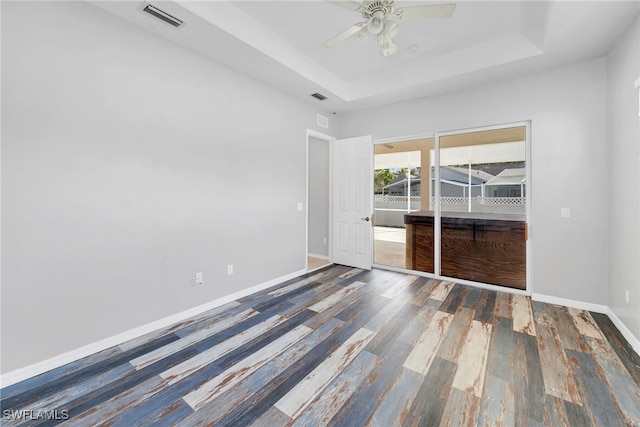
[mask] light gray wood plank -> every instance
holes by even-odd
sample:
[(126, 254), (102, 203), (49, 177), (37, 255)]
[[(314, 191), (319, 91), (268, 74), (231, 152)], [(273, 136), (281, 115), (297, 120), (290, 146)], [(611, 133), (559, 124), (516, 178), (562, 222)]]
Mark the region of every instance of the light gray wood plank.
[(260, 313), (252, 309), (248, 309), (238, 314), (224, 319), (205, 328), (199, 329), (190, 334), (168, 344), (155, 350), (145, 354), (130, 361), (135, 369), (139, 370), (175, 353), (187, 347), (205, 339), (213, 335), (250, 318)]
[(515, 425), (514, 412), (514, 402), (513, 385), (499, 378), (492, 376), (488, 376), (485, 380), (485, 386), (477, 425), (489, 427), (498, 426), (511, 426)]
[(475, 427), (478, 421), (480, 406), (480, 398), (473, 393), (454, 388), (451, 391), (440, 423), (440, 427)]
[(499, 292), (496, 298), (496, 302), (494, 312), (495, 316), (502, 318), (512, 318), (512, 313), (511, 302), (512, 294), (503, 292)]
[(477, 397), (481, 397), (483, 390), (490, 339), (491, 339), (492, 326), (489, 324), (473, 321), (461, 352), (460, 356), (457, 361), (458, 365), (453, 381), (452, 386), (462, 391), (471, 393)]
[(216, 398), (204, 405), (198, 410), (176, 423), (175, 427), (184, 427), (207, 426), (213, 425), (230, 413), (251, 396), (254, 392), (241, 382), (236, 384)]
[(570, 315), (580, 334), (588, 336), (594, 338), (603, 340), (606, 339), (602, 334), (599, 328), (588, 311), (578, 309), (569, 307), (568, 306), (567, 310)]
[(530, 299), (524, 295), (512, 294), (512, 308), (513, 330), (517, 332), (524, 333), (535, 336), (536, 335), (535, 326), (530, 304)]
[(545, 387), (547, 393), (556, 397), (578, 404), (582, 404), (576, 385), (572, 370), (569, 365), (567, 358), (559, 338), (555, 329), (543, 324), (538, 324), (537, 331), (538, 344)]
[(268, 293), (270, 295), (276, 297), (286, 294), (314, 282), (319, 281), (324, 277), (328, 275), (330, 270), (326, 270), (312, 275), (306, 278), (302, 279), (283, 287), (279, 287)]
[(418, 279), (418, 276), (408, 275), (402, 275), (404, 276), (397, 279), (399, 280), (394, 280), (393, 284), (389, 288), (387, 291), (382, 294), (382, 297), (388, 298), (392, 299), (396, 297), (408, 287), (416, 280)]
[(206, 311), (182, 321), (141, 336), (125, 342), (119, 345), (119, 348), (123, 351), (127, 351), (140, 346), (157, 338), (176, 331), (194, 324), (204, 319), (216, 316), (232, 308), (241, 305), (236, 301), (233, 301)]
[(449, 361), (456, 362), (469, 332), (475, 312), (474, 310), (460, 306), (456, 311), (444, 337), (438, 349), (437, 356)]
[(203, 367), (212, 363), (216, 360), (238, 347), (261, 335), (270, 329), (275, 327), (287, 320), (278, 315), (275, 315), (257, 325), (256, 325), (185, 361), (159, 374), (168, 384), (172, 384), (199, 370)]
[(300, 325), (262, 348), (259, 352), (255, 353), (239, 362), (219, 375), (204, 383), (183, 397), (183, 399), (192, 409), (197, 410), (208, 402), (214, 399), (231, 387), (250, 375), (264, 365), (271, 359), (276, 357), (297, 341), (311, 333), (313, 330), (303, 325)]
[(331, 307), (335, 304), (341, 301), (359, 289), (367, 283), (361, 281), (357, 281), (349, 285), (330, 295), (324, 299), (313, 305), (307, 308), (313, 311), (317, 312), (321, 312)]
[(371, 353), (362, 350), (358, 355), (335, 379), (330, 382), (320, 395), (315, 398), (311, 403), (290, 425), (297, 427), (308, 426), (325, 426), (329, 424), (333, 417), (351, 396), (361, 383), (369, 374), (372, 369), (376, 366), (377, 357)]
[(376, 334), (361, 327), (346, 341), (340, 346), (307, 376), (275, 404), (275, 406), (290, 417), (295, 419), (324, 388), (339, 372), (353, 360), (373, 337)]
[(449, 294), (453, 287), (454, 283), (447, 281), (441, 281), (435, 285), (432, 289), (428, 296), (428, 299), (433, 299), (441, 301), (444, 301)]
[(413, 370), (423, 375), (427, 373), (440, 344), (453, 318), (453, 316), (448, 313), (437, 311), (415, 345), (414, 348), (405, 361), (403, 365), (405, 368)]
[(316, 330), (287, 349), (287, 352), (280, 355), (270, 361), (243, 381), (248, 387), (255, 391), (265, 386), (288, 368), (293, 365), (316, 347), (321, 342), (328, 337), (337, 334), (344, 323), (337, 319), (332, 319)]

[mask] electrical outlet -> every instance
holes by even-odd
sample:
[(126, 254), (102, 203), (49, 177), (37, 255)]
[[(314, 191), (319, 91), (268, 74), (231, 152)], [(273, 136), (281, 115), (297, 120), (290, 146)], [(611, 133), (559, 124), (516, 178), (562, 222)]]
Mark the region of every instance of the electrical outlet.
[(234, 273), (234, 265), (232, 264), (228, 264), (227, 267), (227, 275), (233, 275)]
[(200, 285), (203, 284), (203, 273), (201, 272), (197, 272), (195, 276), (195, 283), (196, 285)]
[(297, 211), (302, 211), (303, 209), (303, 203), (299, 202), (297, 204)]
[(629, 290), (626, 290), (625, 293), (625, 300), (628, 305), (630, 302), (630, 294)]
[(323, 239), (323, 243), (326, 244), (327, 244), (327, 237), (324, 237)]

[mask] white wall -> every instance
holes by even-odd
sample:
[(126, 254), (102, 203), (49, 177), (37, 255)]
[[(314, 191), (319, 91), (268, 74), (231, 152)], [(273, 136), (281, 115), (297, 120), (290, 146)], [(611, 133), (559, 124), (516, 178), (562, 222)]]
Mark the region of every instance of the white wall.
[[(460, 129), (528, 120), (532, 121), (532, 146), (530, 198), (532, 210), (530, 234), (532, 241), (533, 293), (606, 305), (608, 301), (607, 229), (608, 215), (606, 196), (608, 189), (606, 171), (606, 60), (600, 59), (471, 89), (398, 104), (386, 107), (340, 115), (340, 137), (370, 134), (379, 139)], [(560, 218), (561, 207), (571, 208), (571, 218)]]
[[(330, 160), (329, 142), (313, 137), (309, 137), (309, 192), (308, 249), (309, 253), (328, 257), (328, 240), (330, 235), (329, 224), (329, 192), (330, 176), (329, 174)], [(323, 241), (327, 238), (327, 244)]]
[[(249, 287), (304, 269), (305, 263), (305, 212), (297, 212), (296, 204), (305, 200), (305, 152), (306, 128), (315, 129), (316, 111), (273, 89), (165, 41), (84, 2), (2, 2), (2, 373), (14, 370)], [(204, 273), (204, 286), (192, 287), (190, 281), (198, 271)], [(235, 264), (235, 276), (226, 276), (226, 264)]]
[[(609, 125), (607, 137), (609, 185), (608, 189), (610, 212), (609, 224), (610, 272), (608, 280), (609, 286), (609, 305), (613, 311), (636, 337), (640, 337), (640, 123), (638, 99), (638, 90), (634, 86), (634, 81), (640, 77), (640, 23), (638, 17), (634, 23), (621, 38), (608, 56), (608, 119)], [(625, 290), (630, 291), (630, 304), (625, 303)]]

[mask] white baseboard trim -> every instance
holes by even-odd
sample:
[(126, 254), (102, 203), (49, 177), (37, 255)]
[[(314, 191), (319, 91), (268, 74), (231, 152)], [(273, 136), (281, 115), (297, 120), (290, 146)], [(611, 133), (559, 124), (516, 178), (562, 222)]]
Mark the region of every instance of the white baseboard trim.
[(302, 275), (307, 272), (303, 269), (231, 294), (192, 308), (129, 330), (48, 359), (7, 373), (0, 376), (0, 389), (38, 375), (88, 356), (118, 345), (130, 340), (185, 320), (209, 310), (250, 295), (278, 284)]
[(640, 340), (636, 337), (633, 334), (628, 328), (609, 307), (607, 313), (606, 313), (614, 324), (618, 329), (633, 348), (638, 355), (640, 355)]
[(532, 293), (531, 297), (533, 301), (538, 301), (556, 305), (558, 305), (575, 308), (583, 310), (591, 311), (604, 314), (609, 314), (610, 311), (608, 306), (569, 299), (561, 298), (542, 294)]
[(533, 300), (552, 304), (559, 305), (591, 311), (607, 315), (614, 324), (637, 353), (640, 355), (640, 342), (638, 338), (634, 336), (628, 328), (615, 314), (608, 306), (590, 303), (557, 297), (534, 293), (531, 298)]
[(329, 260), (329, 257), (327, 255), (323, 255), (311, 253), (308, 253), (308, 256), (316, 258), (325, 260)]

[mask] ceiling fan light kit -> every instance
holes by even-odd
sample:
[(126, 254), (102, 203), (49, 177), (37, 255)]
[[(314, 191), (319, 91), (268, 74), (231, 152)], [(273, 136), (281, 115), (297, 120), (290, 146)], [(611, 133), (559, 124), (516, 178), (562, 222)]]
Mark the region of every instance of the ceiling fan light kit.
[(365, 21), (357, 23), (341, 33), (324, 43), (324, 47), (332, 48), (353, 35), (358, 34), (360, 38), (366, 39), (368, 35), (374, 36), (384, 55), (388, 56), (396, 52), (397, 48), (393, 40), (399, 29), (399, 25), (396, 20), (420, 18), (449, 18), (455, 10), (455, 4), (446, 4), (415, 6), (396, 9), (394, 0), (365, 0), (361, 3), (354, 0), (327, 0), (339, 6), (361, 13)]

